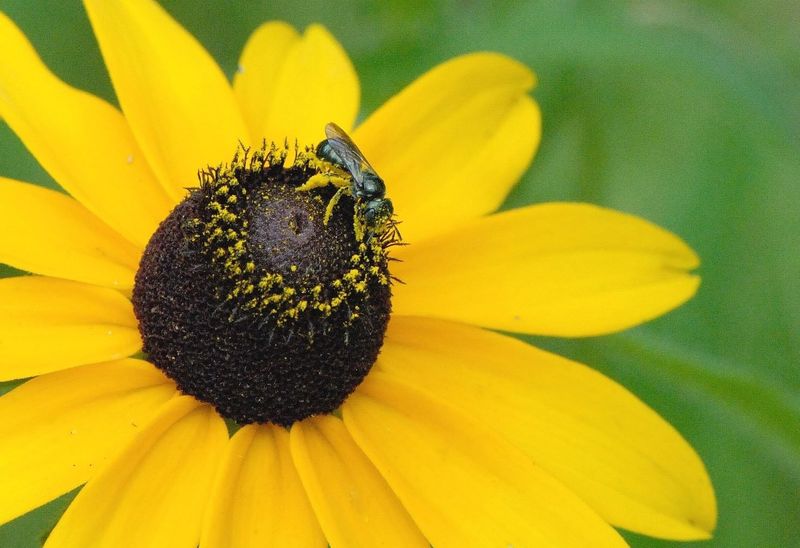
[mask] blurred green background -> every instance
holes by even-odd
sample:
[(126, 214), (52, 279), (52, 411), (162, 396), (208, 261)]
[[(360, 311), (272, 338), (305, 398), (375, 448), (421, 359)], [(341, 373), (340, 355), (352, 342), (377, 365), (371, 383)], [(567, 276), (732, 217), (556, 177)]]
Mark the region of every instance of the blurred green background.
[[(453, 56), (474, 50), (496, 50), (520, 59), (537, 71), (540, 83), (534, 94), (542, 106), (544, 121), (543, 143), (532, 168), (509, 198), (506, 207), (551, 200), (589, 201), (637, 214), (682, 235), (701, 255), (703, 284), (697, 298), (670, 315), (617, 336), (573, 341), (537, 339), (533, 342), (588, 363), (626, 385), (675, 425), (701, 454), (711, 474), (719, 499), (719, 528), (709, 547), (800, 547), (800, 276), (800, 4), (797, 0), (727, 1), (467, 1), (317, 2), (215, 1), (164, 0), (162, 4), (205, 44), (229, 75), (234, 71), (240, 49), (250, 32), (264, 20), (280, 18), (301, 27), (319, 21), (331, 29), (349, 52), (362, 79), (363, 117), (429, 67)], [(67, 82), (114, 101), (112, 89), (81, 5), (76, 1), (0, 0), (0, 7), (20, 25), (50, 67)], [(69, 495), (0, 529), (0, 546), (37, 547), (69, 499)], [(0, 174), (49, 185), (53, 184), (5, 125), (0, 124)], [(627, 535), (633, 546), (673, 546), (669, 543)]]

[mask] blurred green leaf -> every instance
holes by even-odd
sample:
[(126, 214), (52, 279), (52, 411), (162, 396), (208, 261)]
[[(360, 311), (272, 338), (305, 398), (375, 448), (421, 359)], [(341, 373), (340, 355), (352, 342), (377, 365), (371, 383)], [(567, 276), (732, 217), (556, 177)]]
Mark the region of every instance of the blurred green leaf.
[(16, 519), (0, 528), (0, 546), (15, 548), (41, 548), (61, 515), (76, 495), (79, 490), (74, 490), (27, 514)]
[(4, 381), (0, 383), (0, 396), (8, 392), (19, 385), (23, 381)]

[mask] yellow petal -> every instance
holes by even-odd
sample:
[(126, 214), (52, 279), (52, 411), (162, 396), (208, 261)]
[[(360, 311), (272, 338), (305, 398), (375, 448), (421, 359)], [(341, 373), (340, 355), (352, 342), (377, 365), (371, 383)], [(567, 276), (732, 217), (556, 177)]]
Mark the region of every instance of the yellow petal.
[(392, 273), (406, 283), (394, 285), (393, 309), (397, 314), (439, 317), (508, 331), (563, 336), (589, 336), (618, 331), (652, 319), (682, 304), (696, 292), (700, 278), (687, 272), (698, 266), (698, 258), (688, 246), (673, 234), (637, 217), (590, 205), (553, 203), (522, 208), (475, 221), (449, 233), (428, 241), (398, 249), (394, 255), (403, 262), (392, 263)]
[(224, 75), (215, 62), (199, 43), (153, 0), (83, 0), (122, 109), (146, 157), (156, 174), (175, 199), (185, 197), (185, 188), (197, 186), (197, 170), (231, 159), (240, 140), (247, 143), (246, 129), (231, 89)]
[(20, 269), (41, 274), (122, 289), (131, 288), (141, 251), (136, 247), (112, 231), (77, 202), (63, 194), (32, 185), (0, 177), (0, 261)]
[(291, 449), (295, 464), (324, 531), (332, 547), (354, 547), (390, 546), (404, 547), (429, 545), (383, 478), (356, 445), (339, 419), (329, 416), (322, 416), (295, 423), (291, 431)]
[(315, 24), (308, 27), (301, 38), (291, 26), (281, 22), (268, 22), (257, 29), (248, 41), (243, 51), (234, 83), (237, 98), (246, 117), (254, 143), (264, 139), (282, 144), (286, 138), (290, 144), (296, 140), (302, 145), (314, 145), (324, 138), (324, 126), (332, 120), (345, 128), (352, 127), (359, 108), (360, 89), (357, 75), (344, 49), (323, 26)]
[(137, 360), (123, 360), (116, 362), (91, 365), (41, 376), (29, 381), (0, 398), (0, 476), (3, 488), (0, 492), (0, 523), (4, 523), (31, 510), (87, 481), (97, 470), (141, 429), (143, 425), (175, 392), (174, 386), (153, 365)]
[(539, 109), (527, 94), (536, 81), (527, 67), (510, 58), (495, 53), (475, 53), (456, 58), (433, 69), (390, 100), (363, 123), (354, 133), (354, 139), (386, 183), (387, 191), (403, 224), (401, 228), (406, 241), (414, 243), (463, 222), (496, 210), (530, 164), (540, 139), (541, 123)]
[(318, 524), (293, 464), (289, 448), (289, 434), (285, 429), (270, 425), (264, 426), (249, 425), (242, 428), (235, 434), (228, 445), (215, 481), (215, 486), (206, 512), (200, 544), (202, 548), (258, 548), (267, 546), (326, 547), (327, 543)]
[(235, 95), (250, 132), (251, 141), (258, 144), (264, 136), (265, 125), (273, 108), (278, 81), (288, 54), (297, 46), (301, 39), (294, 27), (281, 21), (270, 21), (263, 24), (253, 32), (246, 43), (240, 57), (237, 72), (234, 77), (233, 84)]
[(382, 373), (373, 371), (343, 406), (345, 425), (360, 448), (364, 451), (392, 488), (434, 547), (490, 546), (617, 547), (626, 545), (617, 533), (575, 495), (539, 468), (527, 457), (496, 433), (445, 403), (436, 401), (428, 395)]
[(224, 423), (211, 407), (200, 404), (192, 398), (183, 396), (169, 401), (156, 418), (149, 422), (131, 442), (87, 483), (67, 510), (47, 540), (45, 547), (146, 547), (195, 548), (199, 542), (202, 514), (210, 493), (213, 475), (228, 438)]
[(683, 540), (708, 538), (716, 522), (715, 498), (710, 480), (699, 457), (677, 431), (627, 390), (588, 367), (534, 348), (515, 339), (468, 326), (435, 320), (394, 316), (379, 361), (381, 371), (431, 393), (498, 430), (542, 468), (571, 489), (611, 524), (651, 536)]
[(0, 279), (0, 381), (30, 377), (75, 366), (119, 359), (132, 355), (141, 349), (141, 341), (131, 304), (124, 296), (113, 290), (59, 279), (26, 276)]
[(123, 116), (113, 107), (100, 99), (66, 85), (48, 70), (25, 37), (4, 14), (0, 13), (0, 51), (4, 51), (0, 69), (0, 118), (4, 119), (45, 169), (73, 196), (92, 212), (132, 242), (143, 248), (160, 222), (168, 213), (172, 204), (150, 170)]

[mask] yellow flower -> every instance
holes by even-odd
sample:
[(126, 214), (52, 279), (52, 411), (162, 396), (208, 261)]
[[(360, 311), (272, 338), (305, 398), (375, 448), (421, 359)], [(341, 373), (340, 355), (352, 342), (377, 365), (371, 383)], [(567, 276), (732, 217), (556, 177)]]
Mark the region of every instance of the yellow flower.
[[(249, 38), (232, 87), (207, 52), (156, 4), (150, 1), (84, 0), (123, 112), (56, 79), (11, 20), (0, 14), (0, 116), (69, 195), (0, 178), (0, 261), (36, 274), (0, 280), (0, 381), (36, 377), (0, 398), (0, 524), (85, 484), (48, 539), (46, 547), (126, 546), (215, 547), (284, 546), (624, 546), (614, 527), (672, 540), (708, 538), (717, 518), (713, 490), (701, 460), (677, 432), (634, 396), (593, 370), (486, 329), (560, 336), (586, 336), (614, 332), (654, 318), (690, 299), (698, 286), (696, 254), (676, 236), (635, 217), (585, 204), (543, 204), (492, 215), (529, 164), (539, 141), (540, 112), (528, 93), (535, 83), (531, 71), (512, 59), (491, 52), (461, 56), (429, 71), (354, 128), (359, 105), (359, 81), (345, 52), (324, 28), (313, 24), (301, 35), (285, 23), (266, 23)], [(386, 182), (407, 246), (392, 248), (391, 274), (405, 282), (392, 285), (392, 317), (376, 364), (336, 411), (292, 421), (290, 430), (270, 423), (244, 425), (231, 437), (215, 407), (184, 394), (158, 368), (135, 356), (143, 344), (130, 300), (143, 248), (204, 167), (230, 161), (239, 143), (319, 143), (330, 120), (345, 128)]]

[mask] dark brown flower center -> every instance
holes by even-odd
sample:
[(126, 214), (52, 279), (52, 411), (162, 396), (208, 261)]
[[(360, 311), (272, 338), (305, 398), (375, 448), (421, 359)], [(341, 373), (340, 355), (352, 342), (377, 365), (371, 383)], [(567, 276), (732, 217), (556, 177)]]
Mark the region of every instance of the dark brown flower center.
[(387, 234), (363, 233), (359, 207), (350, 195), (341, 196), (328, 220), (325, 210), (337, 189), (331, 185), (309, 190), (299, 189), (318, 170), (311, 150), (299, 151), (292, 165), (285, 167), (286, 151), (273, 148), (235, 157), (231, 165), (207, 170), (201, 177), (201, 186), (178, 205), (156, 231), (143, 254), (133, 293), (134, 308), (149, 359), (176, 382), (181, 391), (213, 405), (223, 416), (243, 424), (268, 422), (287, 426), (310, 415), (333, 412), (366, 376), (380, 351), (391, 308), (391, 293), (386, 248), (394, 242)]

